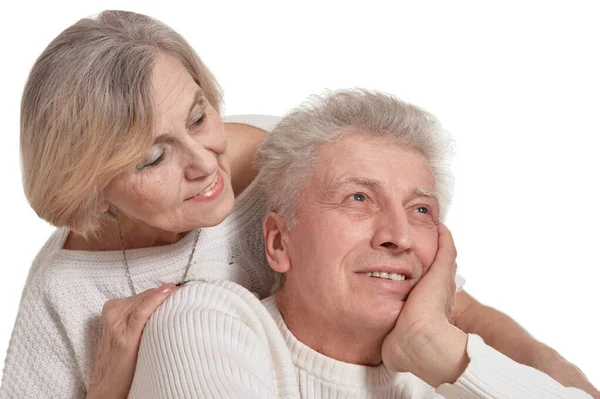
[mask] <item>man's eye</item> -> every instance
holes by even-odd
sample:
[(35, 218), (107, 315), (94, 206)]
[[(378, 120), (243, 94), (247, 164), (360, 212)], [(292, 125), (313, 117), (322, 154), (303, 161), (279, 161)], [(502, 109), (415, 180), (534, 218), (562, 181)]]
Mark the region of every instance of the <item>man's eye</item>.
[(418, 207), (417, 210), (417, 212), (424, 214), (428, 214), (430, 213), (428, 209), (425, 207)]
[(355, 201), (361, 202), (365, 202), (366, 201), (366, 197), (364, 194), (360, 193), (354, 193), (350, 198)]

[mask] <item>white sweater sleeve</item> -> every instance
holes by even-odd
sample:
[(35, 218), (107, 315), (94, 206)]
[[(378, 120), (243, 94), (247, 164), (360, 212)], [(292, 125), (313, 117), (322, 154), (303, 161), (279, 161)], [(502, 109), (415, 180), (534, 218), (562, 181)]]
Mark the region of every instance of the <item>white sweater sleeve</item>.
[(295, 371), (293, 364), (279, 361), (288, 358), (285, 354), (287, 348), (274, 322), (264, 307), (250, 292), (231, 282), (191, 283), (170, 297), (153, 315), (145, 327), (139, 353), (135, 374), (129, 398), (185, 398), (198, 397), (241, 398), (262, 398), (293, 397), (293, 391), (298, 389)]
[(443, 384), (437, 389), (438, 393), (448, 399), (530, 399), (534, 398), (547, 399), (593, 399), (589, 395), (578, 389), (564, 387), (547, 375), (533, 368), (519, 364), (489, 346), (477, 335), (469, 334), (467, 352), (470, 362), (466, 370), (454, 384)]
[(0, 398), (85, 398), (86, 390), (73, 348), (66, 331), (56, 310), (48, 289), (44, 286), (49, 284), (43, 276), (43, 271), (33, 267), (22, 296), (19, 310), (7, 353), (0, 390)]

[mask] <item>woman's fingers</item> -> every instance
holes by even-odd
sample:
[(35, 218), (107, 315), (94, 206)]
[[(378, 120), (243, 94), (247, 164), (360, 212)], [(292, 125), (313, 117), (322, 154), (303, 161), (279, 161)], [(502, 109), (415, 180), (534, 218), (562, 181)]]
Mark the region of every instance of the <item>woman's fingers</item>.
[(159, 288), (146, 291), (140, 294), (131, 308), (128, 319), (128, 326), (132, 331), (132, 333), (141, 333), (146, 323), (152, 314), (165, 299), (179, 289), (179, 287), (172, 283), (164, 284)]
[(97, 352), (94, 370), (87, 397), (126, 397), (132, 381), (141, 337), (144, 326), (154, 311), (168, 296), (177, 291), (178, 287), (174, 284), (165, 284), (159, 288), (150, 289), (132, 297), (108, 300), (103, 308)]
[(160, 288), (150, 289), (131, 297), (119, 299), (112, 299), (106, 302), (103, 308), (102, 317), (102, 328), (107, 336), (112, 337), (113, 341), (121, 346), (126, 346), (131, 345), (131, 341), (137, 343), (145, 325), (145, 324), (156, 309), (167, 297), (179, 288), (173, 283), (163, 284)]

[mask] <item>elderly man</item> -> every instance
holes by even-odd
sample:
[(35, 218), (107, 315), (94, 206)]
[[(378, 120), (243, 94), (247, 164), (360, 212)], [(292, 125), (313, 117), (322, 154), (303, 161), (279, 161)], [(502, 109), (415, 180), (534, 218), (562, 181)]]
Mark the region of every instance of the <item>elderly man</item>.
[(441, 224), (450, 198), (450, 174), (447, 168), (448, 139), (435, 118), (418, 108), (382, 94), (359, 91), (341, 91), (319, 98), (286, 116), (260, 148), (261, 179), (271, 211), (263, 221), (266, 254), (271, 267), (282, 275), (280, 290), (260, 303), (250, 292), (230, 282), (192, 283), (165, 302), (146, 327), (131, 393), (131, 397), (208, 397), (257, 398), (280, 397), (324, 398), (375, 397), (398, 398), (526, 398), (537, 397), (590, 398), (585, 392), (565, 387), (539, 371), (516, 363), (485, 344), (477, 335), (467, 335), (448, 321), (454, 298), (455, 248), (449, 231)]

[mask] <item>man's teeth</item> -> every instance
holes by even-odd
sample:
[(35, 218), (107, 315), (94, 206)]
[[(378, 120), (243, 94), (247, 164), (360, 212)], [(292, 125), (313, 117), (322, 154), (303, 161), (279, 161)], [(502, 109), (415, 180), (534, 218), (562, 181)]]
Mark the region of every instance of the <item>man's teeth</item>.
[(366, 274), (370, 277), (385, 278), (385, 279), (394, 280), (398, 281), (407, 279), (406, 278), (406, 276), (401, 274), (384, 272), (369, 272)]

